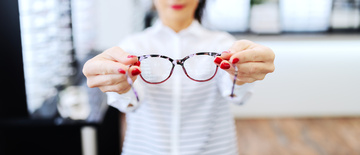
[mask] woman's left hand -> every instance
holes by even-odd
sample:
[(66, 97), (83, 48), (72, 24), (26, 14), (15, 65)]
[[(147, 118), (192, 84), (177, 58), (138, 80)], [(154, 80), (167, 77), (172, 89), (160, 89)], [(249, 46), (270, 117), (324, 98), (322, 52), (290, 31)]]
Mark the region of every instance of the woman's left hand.
[(214, 61), (220, 68), (225, 70), (233, 77), (235, 69), (233, 65), (236, 65), (238, 69), (238, 72), (236, 84), (241, 85), (247, 83), (251, 83), (258, 80), (263, 80), (268, 73), (272, 73), (275, 69), (274, 63), (275, 55), (273, 51), (269, 48), (255, 43), (247, 40), (239, 40), (234, 43), (228, 51), (224, 51), (220, 56), (216, 57)]

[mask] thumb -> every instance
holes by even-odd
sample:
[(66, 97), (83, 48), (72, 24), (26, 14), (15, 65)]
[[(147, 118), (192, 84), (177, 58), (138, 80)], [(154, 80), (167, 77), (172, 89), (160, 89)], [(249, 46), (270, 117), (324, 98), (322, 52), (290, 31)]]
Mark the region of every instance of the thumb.
[(105, 54), (111, 59), (114, 61), (116, 61), (125, 65), (132, 65), (138, 62), (138, 60), (137, 56), (129, 54), (119, 47), (116, 46), (106, 50), (104, 53)]
[(249, 49), (254, 48), (255, 43), (252, 42), (247, 40), (239, 40), (235, 42), (234, 42), (232, 46), (227, 50), (229, 51), (226, 51), (222, 52), (221, 57), (222, 59), (226, 60), (230, 60), (230, 59), (235, 53), (244, 51), (245, 50)]

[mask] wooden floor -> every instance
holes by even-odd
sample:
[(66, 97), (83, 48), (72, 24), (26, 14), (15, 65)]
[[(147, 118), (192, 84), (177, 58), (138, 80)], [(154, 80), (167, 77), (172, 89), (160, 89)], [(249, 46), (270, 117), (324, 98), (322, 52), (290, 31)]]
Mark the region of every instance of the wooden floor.
[(236, 123), (238, 138), (239, 151), (240, 155), (360, 155), (360, 118), (339, 118), (293, 119), (292, 118), (286, 119), (237, 119)]

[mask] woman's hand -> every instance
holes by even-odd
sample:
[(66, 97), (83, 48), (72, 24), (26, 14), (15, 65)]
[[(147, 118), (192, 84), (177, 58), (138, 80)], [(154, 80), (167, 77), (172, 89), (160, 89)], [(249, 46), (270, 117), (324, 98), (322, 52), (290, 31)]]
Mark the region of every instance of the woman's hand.
[[(87, 78), (87, 84), (90, 88), (97, 87), (104, 92), (116, 92), (120, 94), (128, 92), (131, 88), (127, 81), (126, 72), (130, 72), (128, 74), (134, 82), (141, 71), (139, 67), (140, 63), (136, 56), (130, 54), (124, 51), (118, 47), (114, 47), (107, 50), (91, 59), (86, 62), (83, 68), (83, 73)], [(130, 64), (132, 66), (129, 68)]]
[(245, 83), (251, 83), (258, 80), (263, 80), (267, 74), (272, 72), (275, 70), (274, 61), (275, 55), (273, 51), (269, 48), (252, 42), (247, 40), (240, 40), (235, 42), (229, 50), (230, 51), (224, 51), (219, 57), (215, 58), (214, 62), (221, 68), (228, 72), (230, 75), (234, 76), (234, 69), (233, 65), (236, 65), (238, 69), (238, 72), (236, 84), (241, 85)]

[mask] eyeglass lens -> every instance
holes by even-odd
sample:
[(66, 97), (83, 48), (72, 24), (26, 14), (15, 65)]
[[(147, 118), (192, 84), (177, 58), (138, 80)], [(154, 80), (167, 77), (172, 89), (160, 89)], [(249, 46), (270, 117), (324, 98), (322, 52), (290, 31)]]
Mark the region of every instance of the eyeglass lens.
[(184, 62), (183, 66), (186, 71), (187, 75), (192, 79), (200, 81), (207, 80), (213, 77), (217, 70), (217, 66), (214, 63), (214, 58), (213, 56), (205, 55), (193, 55), (195, 56), (191, 57)]
[(161, 82), (167, 79), (171, 73), (172, 72), (173, 64), (167, 59), (162, 58), (158, 57), (149, 57), (141, 61), (141, 67), (140, 65), (141, 71), (141, 76), (146, 82), (157, 83)]

